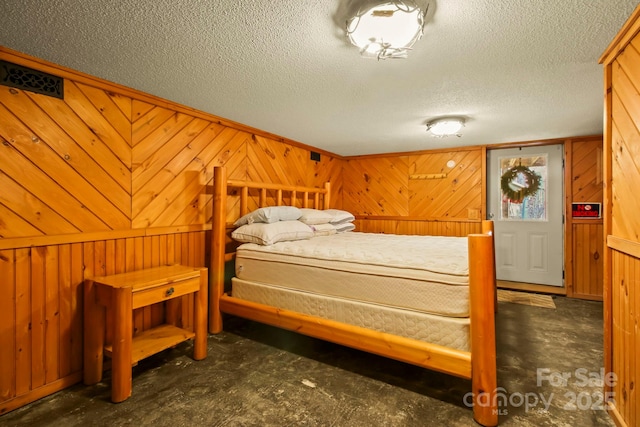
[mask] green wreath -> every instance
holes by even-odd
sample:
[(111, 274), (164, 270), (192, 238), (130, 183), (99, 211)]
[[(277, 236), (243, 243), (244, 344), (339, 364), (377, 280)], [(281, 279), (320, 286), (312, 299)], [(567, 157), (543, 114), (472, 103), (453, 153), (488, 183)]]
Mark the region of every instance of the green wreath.
[[(518, 165), (507, 170), (501, 177), (501, 189), (503, 194), (513, 203), (522, 203), (525, 197), (535, 194), (539, 189), (541, 181), (541, 176), (526, 166)], [(515, 184), (514, 180), (519, 174), (524, 174), (526, 185)]]

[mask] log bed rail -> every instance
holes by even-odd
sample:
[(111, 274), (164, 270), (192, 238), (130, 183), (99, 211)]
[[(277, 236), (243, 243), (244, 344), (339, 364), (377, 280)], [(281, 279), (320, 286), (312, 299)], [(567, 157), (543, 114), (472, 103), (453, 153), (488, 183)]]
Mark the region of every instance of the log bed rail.
[(483, 221), (481, 234), (468, 235), (469, 257), (470, 320), (471, 352), (463, 351), (303, 314), (234, 298), (224, 292), (224, 281), (225, 261), (231, 259), (226, 252), (227, 230), (227, 195), (230, 188), (240, 188), (240, 216), (248, 212), (248, 193), (250, 189), (260, 189), (259, 203), (261, 207), (266, 206), (266, 190), (276, 191), (275, 205), (283, 205), (282, 191), (292, 192), (291, 204), (295, 203), (297, 193), (303, 193), (303, 207), (330, 208), (330, 188), (328, 182), (323, 189), (231, 180), (227, 180), (225, 167), (214, 167), (213, 214), (210, 277), (209, 331), (214, 334), (222, 332), (222, 313), (234, 315), (372, 353), (418, 366), (471, 380), (474, 419), (480, 424), (486, 426), (496, 426), (498, 421), (495, 325), (495, 308), (496, 302), (493, 225), (492, 221)]

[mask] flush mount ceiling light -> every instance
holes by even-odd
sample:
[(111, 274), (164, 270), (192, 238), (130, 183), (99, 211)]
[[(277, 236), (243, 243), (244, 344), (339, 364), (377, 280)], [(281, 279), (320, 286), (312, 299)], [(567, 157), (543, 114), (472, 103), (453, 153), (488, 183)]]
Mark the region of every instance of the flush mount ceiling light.
[(356, 14), (347, 20), (346, 33), (351, 43), (360, 48), (361, 56), (380, 59), (395, 58), (406, 58), (409, 51), (416, 41), (420, 39), (423, 33), (424, 19), (426, 13), (412, 1), (365, 1)]
[(431, 132), (434, 137), (445, 137), (453, 135), (460, 137), (461, 135), (458, 133), (464, 125), (466, 119), (459, 117), (449, 117), (445, 118), (436, 119), (427, 123), (427, 131)]

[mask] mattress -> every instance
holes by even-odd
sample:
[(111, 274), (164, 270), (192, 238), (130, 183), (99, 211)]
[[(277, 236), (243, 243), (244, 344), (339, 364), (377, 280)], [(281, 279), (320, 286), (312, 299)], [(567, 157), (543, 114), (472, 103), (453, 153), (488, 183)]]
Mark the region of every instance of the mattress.
[(387, 306), (311, 293), (232, 278), (233, 297), (344, 323), (447, 347), (463, 351), (470, 351), (470, 337), (469, 318), (455, 318), (439, 316), (410, 310), (403, 310)]
[(463, 318), (469, 316), (468, 267), (468, 239), (464, 237), (414, 236), (351, 232), (291, 242), (281, 242), (268, 246), (244, 244), (239, 247), (236, 254), (236, 277), (245, 281), (268, 284), (272, 286), (304, 293), (386, 306), (397, 309), (442, 316)]

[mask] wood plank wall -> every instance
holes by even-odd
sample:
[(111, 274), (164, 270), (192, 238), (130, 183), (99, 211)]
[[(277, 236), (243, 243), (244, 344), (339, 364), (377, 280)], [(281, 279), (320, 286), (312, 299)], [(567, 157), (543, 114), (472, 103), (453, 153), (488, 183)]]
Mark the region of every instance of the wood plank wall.
[[(0, 346), (14, 349), (10, 356), (0, 351), (0, 414), (79, 381), (82, 370), (77, 361), (55, 368), (61, 361), (46, 355), (77, 355), (83, 345), (77, 335), (82, 326), (80, 284), (88, 275), (127, 271), (174, 261), (205, 267), (211, 205), (210, 186), (213, 165), (227, 165), (229, 179), (276, 182), (313, 187), (331, 181), (333, 207), (348, 209), (357, 215), (356, 226), (360, 231), (461, 236), (480, 231), (480, 220), (485, 217), (485, 187), (486, 147), (373, 156), (358, 156), (345, 159), (319, 150), (322, 161), (310, 161), (310, 147), (88, 76), (0, 47), (0, 58), (65, 78), (65, 100), (61, 100), (0, 86), (0, 253), (0, 282), (14, 298), (0, 300), (0, 324)], [(159, 320), (163, 313), (159, 307), (145, 313), (136, 313), (136, 326), (140, 331)], [(592, 235), (588, 223), (584, 231), (579, 227), (573, 236)], [(577, 248), (593, 241), (591, 237)]]
[[(342, 159), (321, 151), (321, 161), (311, 161), (309, 147), (125, 88), (0, 47), (0, 59), (64, 77), (64, 99), (53, 98), (0, 85), (0, 283), (4, 296), (0, 301), (0, 415), (81, 380), (82, 366), (82, 281), (87, 277), (135, 270), (172, 262), (206, 267), (210, 225), (212, 172), (215, 165), (227, 165), (230, 178), (321, 187), (325, 181), (332, 181), (333, 205), (340, 208)], [(165, 308), (161, 305), (134, 312), (135, 331), (142, 331), (163, 321)], [(189, 297), (184, 297), (178, 313), (170, 313), (188, 327), (192, 324)]]
[(637, 214), (640, 204), (638, 193), (640, 186), (640, 85), (640, 7), (639, 5), (603, 55), (600, 61), (604, 64), (605, 104), (604, 179), (606, 183), (604, 196), (605, 212), (604, 232), (606, 237), (604, 301), (605, 323), (605, 370), (616, 374), (616, 382), (605, 389), (612, 394), (609, 403), (612, 417), (618, 426), (637, 426), (640, 422), (640, 395), (637, 390), (640, 383), (640, 365), (638, 356), (640, 347), (640, 218)]
[(347, 157), (345, 166), (344, 175), (343, 207), (357, 215), (356, 229), (361, 231), (403, 234), (429, 234), (453, 236), (461, 236), (480, 231), (480, 220), (485, 217), (484, 185), (486, 149), (480, 147), (472, 148), (423, 152), (410, 154), (399, 154)]
[(567, 291), (567, 296), (585, 299), (602, 300), (603, 290), (603, 259), (604, 247), (603, 218), (589, 219), (572, 218), (571, 211), (571, 203), (576, 202), (603, 203), (603, 158), (602, 137), (569, 139), (565, 141), (565, 154), (569, 181), (565, 187), (567, 191), (567, 213), (565, 225), (567, 245), (566, 252), (565, 284)]

